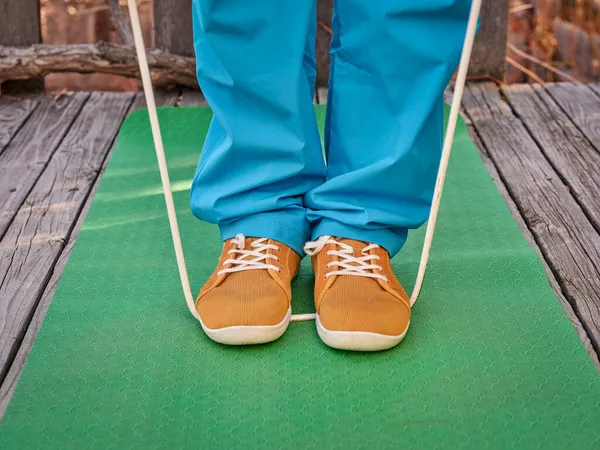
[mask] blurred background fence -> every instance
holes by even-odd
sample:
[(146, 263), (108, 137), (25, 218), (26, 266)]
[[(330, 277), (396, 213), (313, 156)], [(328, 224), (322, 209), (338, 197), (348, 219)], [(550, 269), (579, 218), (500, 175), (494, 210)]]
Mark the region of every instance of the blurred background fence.
[[(587, 81), (600, 79), (600, 0), (484, 0), (481, 28), (471, 67), (471, 78), (491, 78), (509, 83), (556, 81)], [(126, 14), (126, 0), (0, 0), (0, 45), (8, 47), (23, 47), (40, 43), (58, 45), (94, 43), (101, 41), (118, 44), (127, 44), (123, 21), (114, 15), (116, 5), (120, 4)], [(193, 56), (191, 20), (191, 0), (138, 0), (147, 46), (164, 49), (176, 55)], [(73, 90), (138, 90), (137, 80), (112, 74), (51, 73), (45, 76), (45, 86), (48, 91)], [(319, 72), (318, 83), (325, 86), (328, 74), (328, 45), (331, 33), (330, 25), (333, 0), (319, 0), (318, 17), (317, 55)], [(27, 82), (39, 88), (41, 80)]]

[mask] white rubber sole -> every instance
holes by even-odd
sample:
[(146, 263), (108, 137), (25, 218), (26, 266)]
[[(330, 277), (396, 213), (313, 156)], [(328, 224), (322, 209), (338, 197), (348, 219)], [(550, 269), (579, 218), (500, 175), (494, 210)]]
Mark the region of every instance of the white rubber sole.
[(291, 308), (289, 308), (284, 319), (278, 324), (266, 326), (237, 326), (215, 329), (208, 328), (200, 321), (202, 328), (208, 337), (216, 342), (227, 345), (245, 345), (262, 344), (274, 341), (281, 337), (286, 331), (290, 321), (292, 313)]
[(330, 347), (341, 350), (360, 351), (378, 351), (390, 349), (400, 343), (407, 333), (409, 327), (400, 335), (396, 336), (392, 336), (368, 332), (336, 331), (329, 330), (323, 327), (318, 315), (316, 317), (316, 326), (318, 334), (322, 341)]

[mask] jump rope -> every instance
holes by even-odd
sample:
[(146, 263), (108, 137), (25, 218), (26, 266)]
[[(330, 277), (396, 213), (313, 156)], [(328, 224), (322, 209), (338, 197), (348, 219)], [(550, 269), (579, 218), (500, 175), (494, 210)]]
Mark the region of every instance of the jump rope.
[[(128, 0), (128, 5), (141, 77), (150, 120), (155, 149), (158, 163), (178, 269), (185, 298), (190, 313), (198, 320), (199, 319), (189, 281), (172, 194), (169, 175), (155, 102), (150, 73), (143, 40), (137, 4), (136, 0)], [(474, 41), (482, 0), (472, 0), (468, 22), (460, 61), (455, 82), (454, 93), (442, 149), (442, 153), (421, 256), (416, 280), (410, 299), (411, 307), (415, 303), (422, 289), (433, 239), (454, 136)], [(315, 320), (316, 314), (297, 314), (291, 316), (291, 321)]]

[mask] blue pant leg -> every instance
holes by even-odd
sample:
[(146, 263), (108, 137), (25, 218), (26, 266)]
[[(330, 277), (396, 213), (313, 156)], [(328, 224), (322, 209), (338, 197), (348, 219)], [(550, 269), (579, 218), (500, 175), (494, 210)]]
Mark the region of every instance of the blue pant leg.
[(335, 35), (331, 45), (332, 73), (330, 81), (328, 129), (326, 139), (328, 154), (328, 169), (326, 183), (310, 191), (305, 198), (309, 219), (313, 226), (313, 239), (323, 235), (346, 237), (379, 244), (393, 254), (399, 251), (406, 239), (408, 230), (422, 225), (428, 217), (441, 152), (443, 133), (443, 92), (459, 61), (470, 9), (470, 0), (337, 0), (334, 23)]
[(214, 114), (191, 189), (191, 208), (196, 217), (219, 225), (223, 240), (241, 233), (251, 236), (272, 238), (285, 243), (299, 253), (310, 234), (303, 201), (304, 194), (324, 181), (325, 170), (312, 102), (313, 92), (306, 66), (307, 37), (315, 21), (314, 2), (303, 0), (291, 2), (256, 1), (193, 0), (194, 43), (197, 60), (197, 74), (200, 86)]

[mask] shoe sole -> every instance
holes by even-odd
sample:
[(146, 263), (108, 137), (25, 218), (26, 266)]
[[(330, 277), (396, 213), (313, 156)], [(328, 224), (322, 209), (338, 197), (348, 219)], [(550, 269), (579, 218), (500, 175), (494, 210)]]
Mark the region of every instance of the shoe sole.
[(326, 329), (322, 324), (318, 315), (316, 317), (316, 326), (319, 337), (327, 346), (337, 349), (355, 351), (380, 351), (389, 349), (395, 346), (401, 342), (407, 333), (408, 327), (401, 335), (393, 336), (369, 332), (349, 331), (335, 331)]
[(284, 319), (279, 323), (274, 325), (260, 326), (235, 326), (213, 329), (207, 327), (200, 321), (202, 327), (207, 336), (214, 341), (226, 345), (247, 345), (262, 344), (274, 341), (281, 337), (285, 333), (290, 321), (292, 313), (291, 308), (289, 308)]

